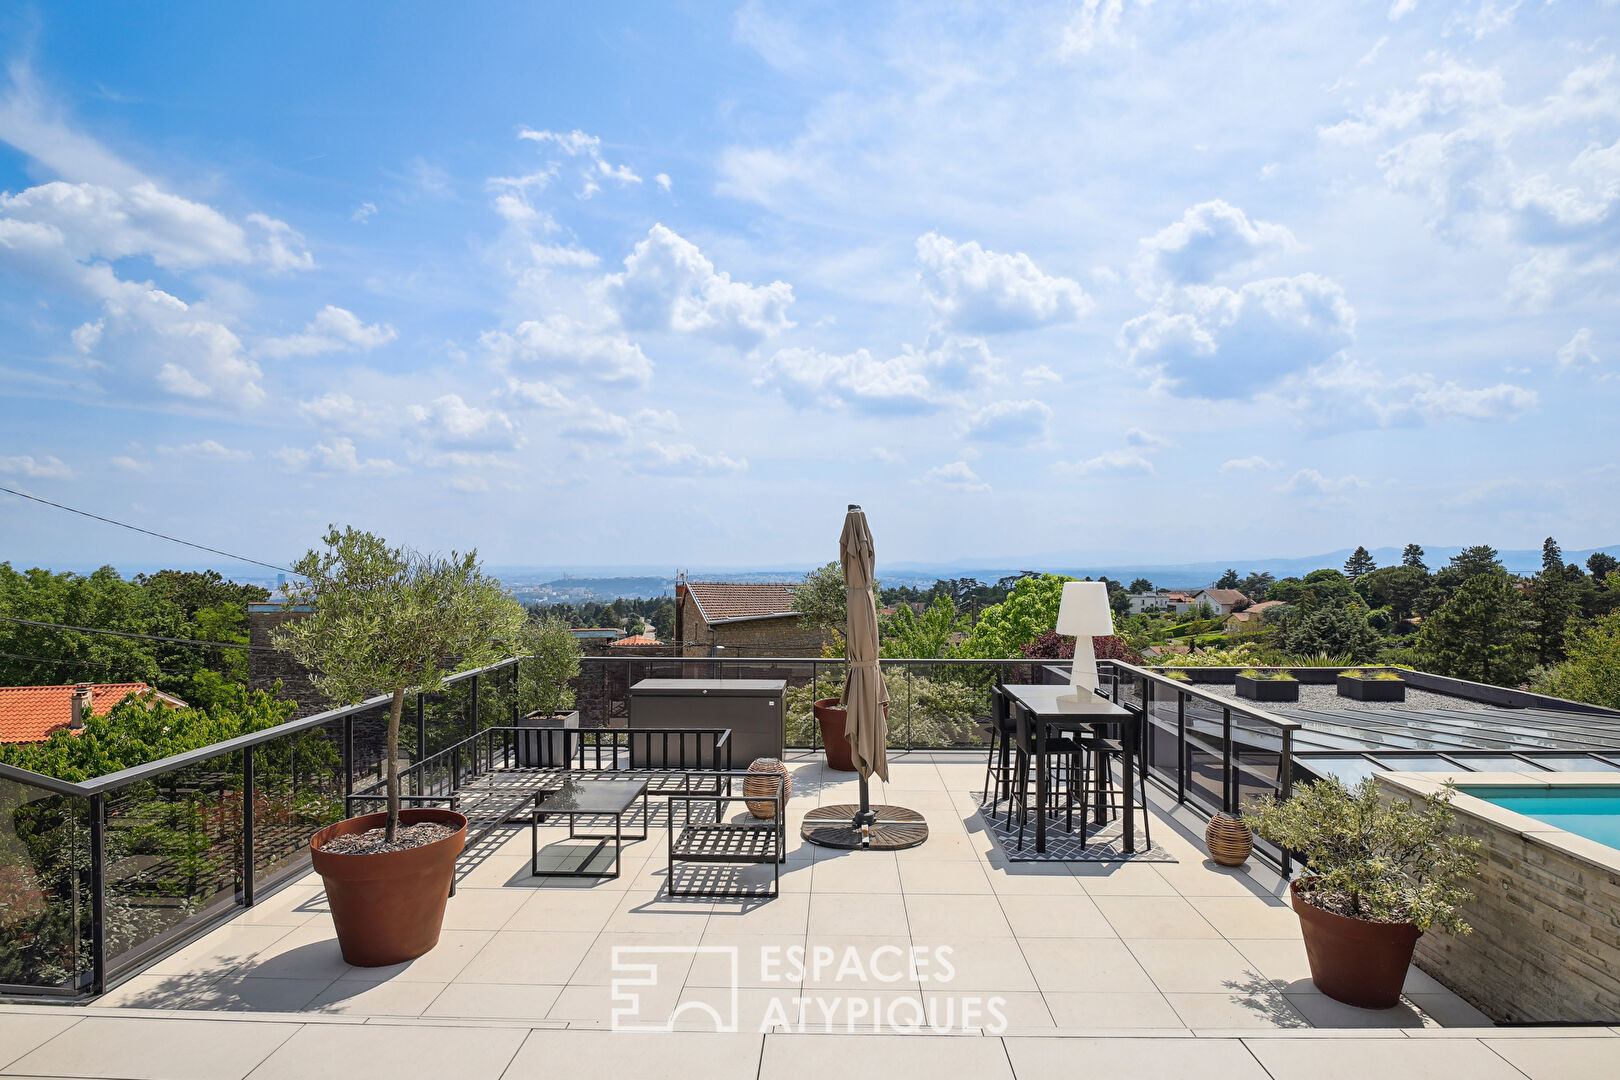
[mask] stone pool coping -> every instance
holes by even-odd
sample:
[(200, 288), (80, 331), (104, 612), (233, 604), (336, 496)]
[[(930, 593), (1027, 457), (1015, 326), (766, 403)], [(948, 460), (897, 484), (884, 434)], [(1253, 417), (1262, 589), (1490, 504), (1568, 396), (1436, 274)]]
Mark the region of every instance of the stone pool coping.
[[(1528, 843), (1546, 847), (1610, 873), (1620, 874), (1620, 850), (1458, 790), (1452, 806), (1457, 813), (1469, 816), (1521, 837)], [(1375, 774), (1375, 780), (1406, 794), (1421, 797), (1443, 790), (1448, 782), (1473, 787), (1510, 787), (1548, 790), (1567, 787), (1612, 787), (1620, 794), (1620, 772), (1569, 772), (1528, 774), (1520, 772), (1463, 772), (1459, 774), (1427, 772), (1380, 772)]]

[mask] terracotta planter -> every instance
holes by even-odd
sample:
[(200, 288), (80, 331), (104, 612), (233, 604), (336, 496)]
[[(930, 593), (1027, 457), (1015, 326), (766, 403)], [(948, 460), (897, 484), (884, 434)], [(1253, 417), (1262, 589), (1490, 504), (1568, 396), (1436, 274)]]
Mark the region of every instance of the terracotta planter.
[(1313, 982), (1322, 993), (1344, 1003), (1368, 1009), (1385, 1009), (1397, 1005), (1420, 931), (1411, 924), (1378, 923), (1339, 915), (1311, 905), (1300, 897), (1297, 880), (1290, 887), (1292, 905), (1299, 917)]
[(813, 714), (819, 724), (827, 767), (836, 771), (855, 771), (852, 752), (845, 737), (847, 713), (839, 698), (820, 699), (813, 703)]
[(368, 814), (336, 823), (314, 834), (310, 843), (314, 869), (322, 876), (343, 958), (349, 964), (360, 967), (374, 967), (405, 962), (425, 954), (437, 944), (457, 858), (465, 843), (467, 820), (461, 813), (437, 808), (402, 809), (401, 825), (435, 821), (457, 830), (450, 837), (410, 850), (371, 854), (327, 854), (318, 849), (335, 837), (381, 827), (386, 823), (387, 813)]

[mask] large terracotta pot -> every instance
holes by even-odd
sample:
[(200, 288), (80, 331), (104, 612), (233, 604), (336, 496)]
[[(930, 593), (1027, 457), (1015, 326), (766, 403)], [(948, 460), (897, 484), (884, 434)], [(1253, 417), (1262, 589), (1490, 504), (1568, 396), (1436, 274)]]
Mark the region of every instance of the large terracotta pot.
[(313, 867), (322, 877), (344, 961), (358, 967), (375, 967), (405, 962), (427, 953), (437, 944), (458, 855), (465, 844), (467, 820), (461, 813), (437, 808), (402, 809), (401, 825), (435, 821), (455, 829), (453, 835), (427, 845), (403, 851), (369, 854), (335, 854), (322, 852), (319, 847), (336, 837), (380, 827), (386, 823), (387, 813), (373, 813), (341, 821), (317, 832), (310, 841)]
[(1397, 1005), (1420, 931), (1411, 924), (1380, 923), (1338, 915), (1310, 904), (1301, 897), (1297, 880), (1290, 886), (1292, 905), (1299, 917), (1313, 982), (1322, 993), (1336, 1000), (1362, 1008), (1383, 1009)]
[(813, 703), (813, 713), (819, 724), (827, 767), (836, 771), (855, 771), (852, 753), (845, 736), (847, 713), (839, 698), (820, 699)]
[[(813, 714), (819, 723), (827, 767), (835, 771), (857, 771), (846, 736), (847, 712), (839, 698), (819, 699), (813, 703)], [(886, 701), (883, 706), (886, 719), (888, 715), (889, 705)]]

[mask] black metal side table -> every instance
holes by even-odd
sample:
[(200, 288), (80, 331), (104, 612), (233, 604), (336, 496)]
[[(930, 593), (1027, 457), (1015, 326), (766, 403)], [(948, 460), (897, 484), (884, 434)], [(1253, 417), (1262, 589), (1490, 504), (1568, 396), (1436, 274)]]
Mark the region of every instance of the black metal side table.
[[(623, 841), (647, 840), (650, 817), (647, 780), (580, 780), (570, 776), (557, 790), (538, 792), (531, 818), (532, 857), (530, 875), (540, 877), (571, 877), (618, 878)], [(598, 844), (580, 865), (585, 867), (611, 840), (614, 854), (608, 870), (566, 869), (539, 869), (539, 828), (543, 817), (559, 814), (568, 818), (569, 839), (597, 840)], [(613, 833), (609, 835), (576, 832), (575, 821), (580, 816), (612, 816), (614, 823)], [(639, 797), (642, 803), (643, 819), (640, 834), (624, 835), (622, 819)]]

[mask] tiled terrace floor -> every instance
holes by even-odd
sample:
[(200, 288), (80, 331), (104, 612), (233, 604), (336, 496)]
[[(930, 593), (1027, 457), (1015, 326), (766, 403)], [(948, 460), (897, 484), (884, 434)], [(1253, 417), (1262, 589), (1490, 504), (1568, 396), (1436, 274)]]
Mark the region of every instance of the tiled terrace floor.
[[(874, 784), (873, 798), (923, 811), (933, 832), (925, 846), (898, 853), (839, 852), (802, 845), (796, 828), (807, 809), (856, 798), (850, 774), (827, 773), (810, 754), (793, 761), (789, 863), (782, 868), (782, 897), (771, 901), (668, 900), (662, 893), (665, 871), (663, 830), (626, 847), (622, 878), (599, 882), (530, 877), (528, 828), (512, 825), (467, 860), (438, 948), (415, 962), (390, 969), (352, 969), (340, 958), (318, 878), (288, 886), (105, 996), (97, 1007), (512, 1020), (603, 1028), (612, 1018), (613, 947), (656, 948), (657, 985), (643, 989), (641, 1017), (660, 1021), (682, 1003), (730, 1004), (730, 956), (692, 946), (737, 946), (739, 962), (738, 1026), (744, 1031), (866, 1031), (903, 1025), (923, 1015), (946, 1027), (990, 1025), (994, 1017), (964, 1015), (1000, 997), (1008, 1031), (1015, 1034), (1232, 1029), (1484, 1026), (1487, 1018), (1419, 971), (1409, 973), (1406, 1004), (1386, 1012), (1367, 1012), (1328, 1000), (1311, 985), (1296, 918), (1281, 898), (1283, 882), (1257, 863), (1238, 871), (1220, 868), (1202, 856), (1199, 820), (1158, 805), (1153, 836), (1179, 860), (1173, 864), (1009, 864), (984, 831), (970, 792), (982, 784), (982, 757), (957, 754), (896, 755), (888, 785)], [(804, 947), (806, 972), (769, 961)], [(713, 1028), (712, 1019), (689, 1012), (676, 1026)], [(915, 949), (924, 957), (916, 972), (898, 959)], [(833, 962), (814, 971), (818, 949)], [(949, 979), (939, 958), (948, 945)]]

